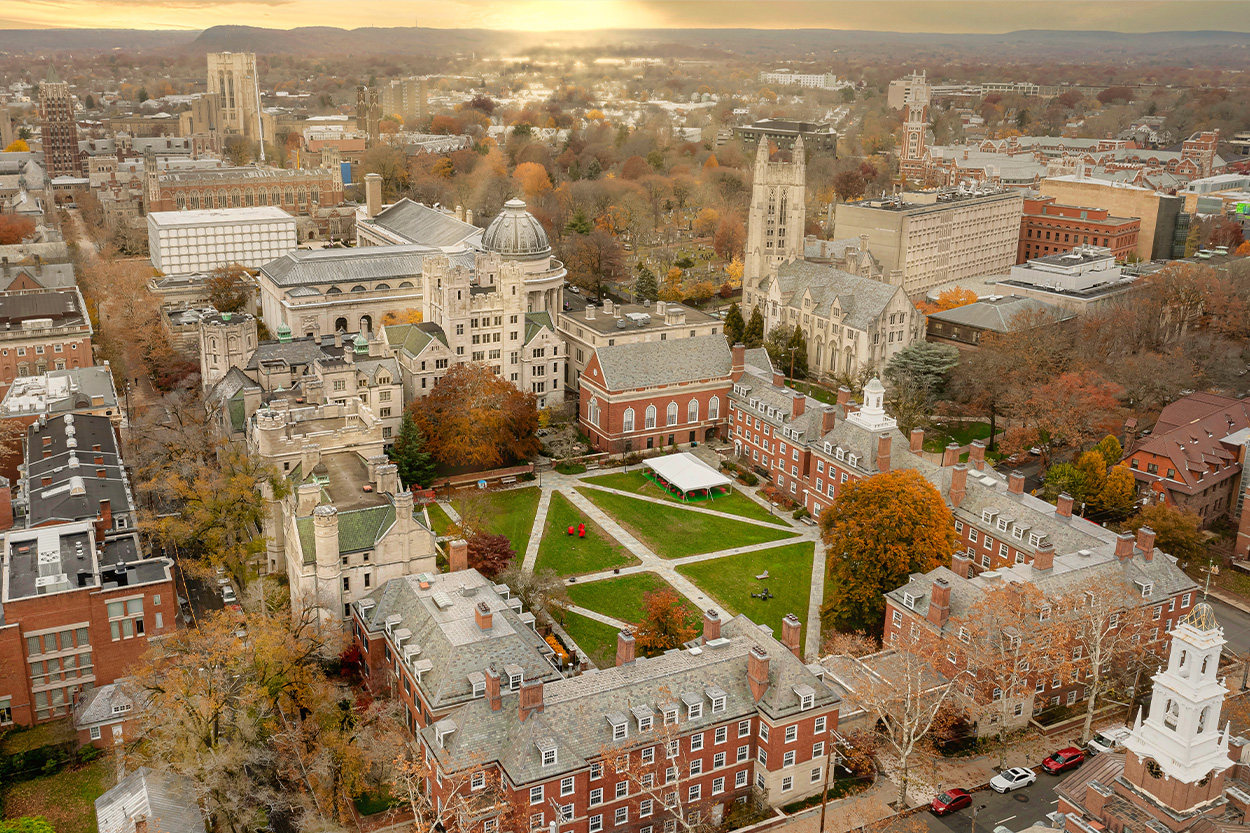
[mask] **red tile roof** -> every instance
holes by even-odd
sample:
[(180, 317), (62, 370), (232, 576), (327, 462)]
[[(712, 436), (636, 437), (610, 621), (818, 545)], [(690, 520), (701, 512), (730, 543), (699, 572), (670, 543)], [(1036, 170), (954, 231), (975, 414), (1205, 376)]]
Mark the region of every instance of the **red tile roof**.
[[(1198, 473), (1211, 472), (1212, 463), (1220, 470), (1213, 473), (1221, 479), (1227, 472), (1222, 469), (1236, 461), (1235, 452), (1221, 442), (1225, 437), (1250, 425), (1250, 398), (1241, 400), (1205, 393), (1194, 393), (1169, 405), (1162, 412), (1152, 435), (1141, 441), (1133, 450), (1171, 459), (1177, 480), (1190, 489), (1198, 487)], [(1203, 487), (1209, 486), (1211, 481), (1204, 478)]]

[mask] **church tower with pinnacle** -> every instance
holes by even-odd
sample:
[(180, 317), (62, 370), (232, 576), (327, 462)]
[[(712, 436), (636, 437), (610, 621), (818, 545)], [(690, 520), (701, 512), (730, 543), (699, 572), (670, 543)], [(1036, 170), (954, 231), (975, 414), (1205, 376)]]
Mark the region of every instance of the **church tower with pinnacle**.
[(748, 318), (751, 311), (761, 300), (758, 290), (759, 281), (779, 264), (804, 258), (805, 205), (805, 154), (802, 136), (795, 139), (790, 161), (772, 162), (770, 158), (768, 141), (761, 138), (755, 161), (751, 200), (748, 217), (743, 277), (744, 301), (742, 312)]
[(1210, 605), (1200, 602), (1173, 629), (1168, 665), (1153, 677), (1153, 693), (1148, 716), (1143, 721), (1141, 712), (1125, 745), (1127, 750), (1124, 777), (1130, 786), (1177, 814), (1196, 813), (1223, 797), (1224, 773), (1232, 764), (1228, 747), (1228, 728), (1220, 729), (1221, 708), (1228, 690), (1216, 675), (1225, 639)]

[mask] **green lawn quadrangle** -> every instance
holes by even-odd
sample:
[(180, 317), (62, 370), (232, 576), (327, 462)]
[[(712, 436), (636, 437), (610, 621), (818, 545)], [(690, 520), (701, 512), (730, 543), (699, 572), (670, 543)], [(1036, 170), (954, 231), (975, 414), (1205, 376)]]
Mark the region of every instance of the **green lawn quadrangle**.
[[(630, 624), (636, 624), (643, 619), (643, 598), (646, 593), (671, 586), (657, 574), (650, 572), (642, 572), (599, 581), (572, 584), (567, 587), (571, 601), (577, 605)], [(698, 614), (697, 608), (678, 594), (679, 599), (692, 611)]]
[(743, 522), (687, 510), (677, 505), (666, 506), (584, 487), (578, 491), (611, 517), (644, 545), (661, 557), (670, 559), (779, 540), (793, 536), (793, 531)]
[[(505, 535), (518, 555), (523, 555), (527, 547), (540, 497), (540, 490), (536, 487), (485, 492), (469, 491), (457, 496), (452, 502), (453, 508), (463, 516), (466, 510), (466, 504), (470, 505), (484, 517), (487, 533)], [(432, 523), (438, 523), (432, 518)]]
[[(580, 575), (638, 563), (628, 550), (613, 539), (559, 492), (552, 492), (534, 572), (549, 568), (561, 575)], [(586, 538), (577, 537), (577, 525), (586, 524)], [(574, 535), (567, 534), (570, 526), (574, 528)]]
[(447, 535), (454, 523), (442, 506), (437, 503), (430, 503), (426, 507), (432, 530), (436, 535), (443, 536)]
[[(782, 632), (781, 622), (786, 614), (793, 613), (803, 622), (805, 636), (815, 544), (810, 541), (678, 566), (676, 570), (697, 585), (733, 614), (744, 613), (754, 622), (772, 627), (775, 638), (780, 639)], [(760, 592), (767, 587), (774, 597), (765, 601), (751, 596)], [(755, 578), (766, 571), (770, 577), (761, 581)]]
[(618, 629), (568, 610), (564, 616), (563, 626), (565, 630), (585, 655), (599, 668), (613, 668), (615, 663)]
[(647, 497), (663, 499), (676, 503), (699, 507), (783, 525), (785, 521), (734, 488), (729, 494), (717, 496), (710, 500), (702, 499), (686, 501), (662, 488), (642, 471), (609, 473), (585, 479), (581, 482), (634, 493)]

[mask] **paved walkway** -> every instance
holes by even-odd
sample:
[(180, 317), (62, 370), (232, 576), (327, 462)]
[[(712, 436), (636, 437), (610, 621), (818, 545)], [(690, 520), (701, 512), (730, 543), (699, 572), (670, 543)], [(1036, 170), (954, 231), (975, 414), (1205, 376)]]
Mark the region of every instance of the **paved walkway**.
[(542, 489), (540, 493), (540, 498), (523, 561), (522, 570), (529, 573), (533, 572), (537, 559), (542, 536), (546, 528), (546, 519), (550, 504), (552, 490)]
[(630, 624), (587, 608), (572, 604), (567, 607), (570, 611), (618, 629), (626, 629), (630, 627)]

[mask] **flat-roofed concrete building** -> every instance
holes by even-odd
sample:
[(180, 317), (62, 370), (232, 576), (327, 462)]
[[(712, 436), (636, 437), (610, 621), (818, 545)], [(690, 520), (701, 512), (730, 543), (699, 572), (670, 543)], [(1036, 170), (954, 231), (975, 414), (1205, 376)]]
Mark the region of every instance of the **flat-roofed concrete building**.
[(886, 273), (901, 271), (903, 291), (910, 297), (921, 295), (935, 286), (959, 279), (1005, 273), (1016, 261), (1024, 197), (1017, 191), (963, 193), (945, 189), (938, 191), (905, 193), (888, 199), (843, 203), (837, 207), (835, 218), (836, 239), (867, 236), (867, 245)]
[(154, 267), (167, 274), (186, 274), (209, 271), (225, 265), (234, 264), (257, 269), (297, 248), (296, 219), (278, 207), (265, 207), (214, 209), (191, 211), (159, 211), (149, 213), (147, 219), (150, 256)]
[(747, 126), (733, 127), (733, 136), (749, 148), (757, 147), (761, 139), (766, 139), (782, 149), (791, 149), (796, 139), (801, 137), (808, 152), (835, 154), (838, 136), (830, 124), (778, 119), (764, 119)]

